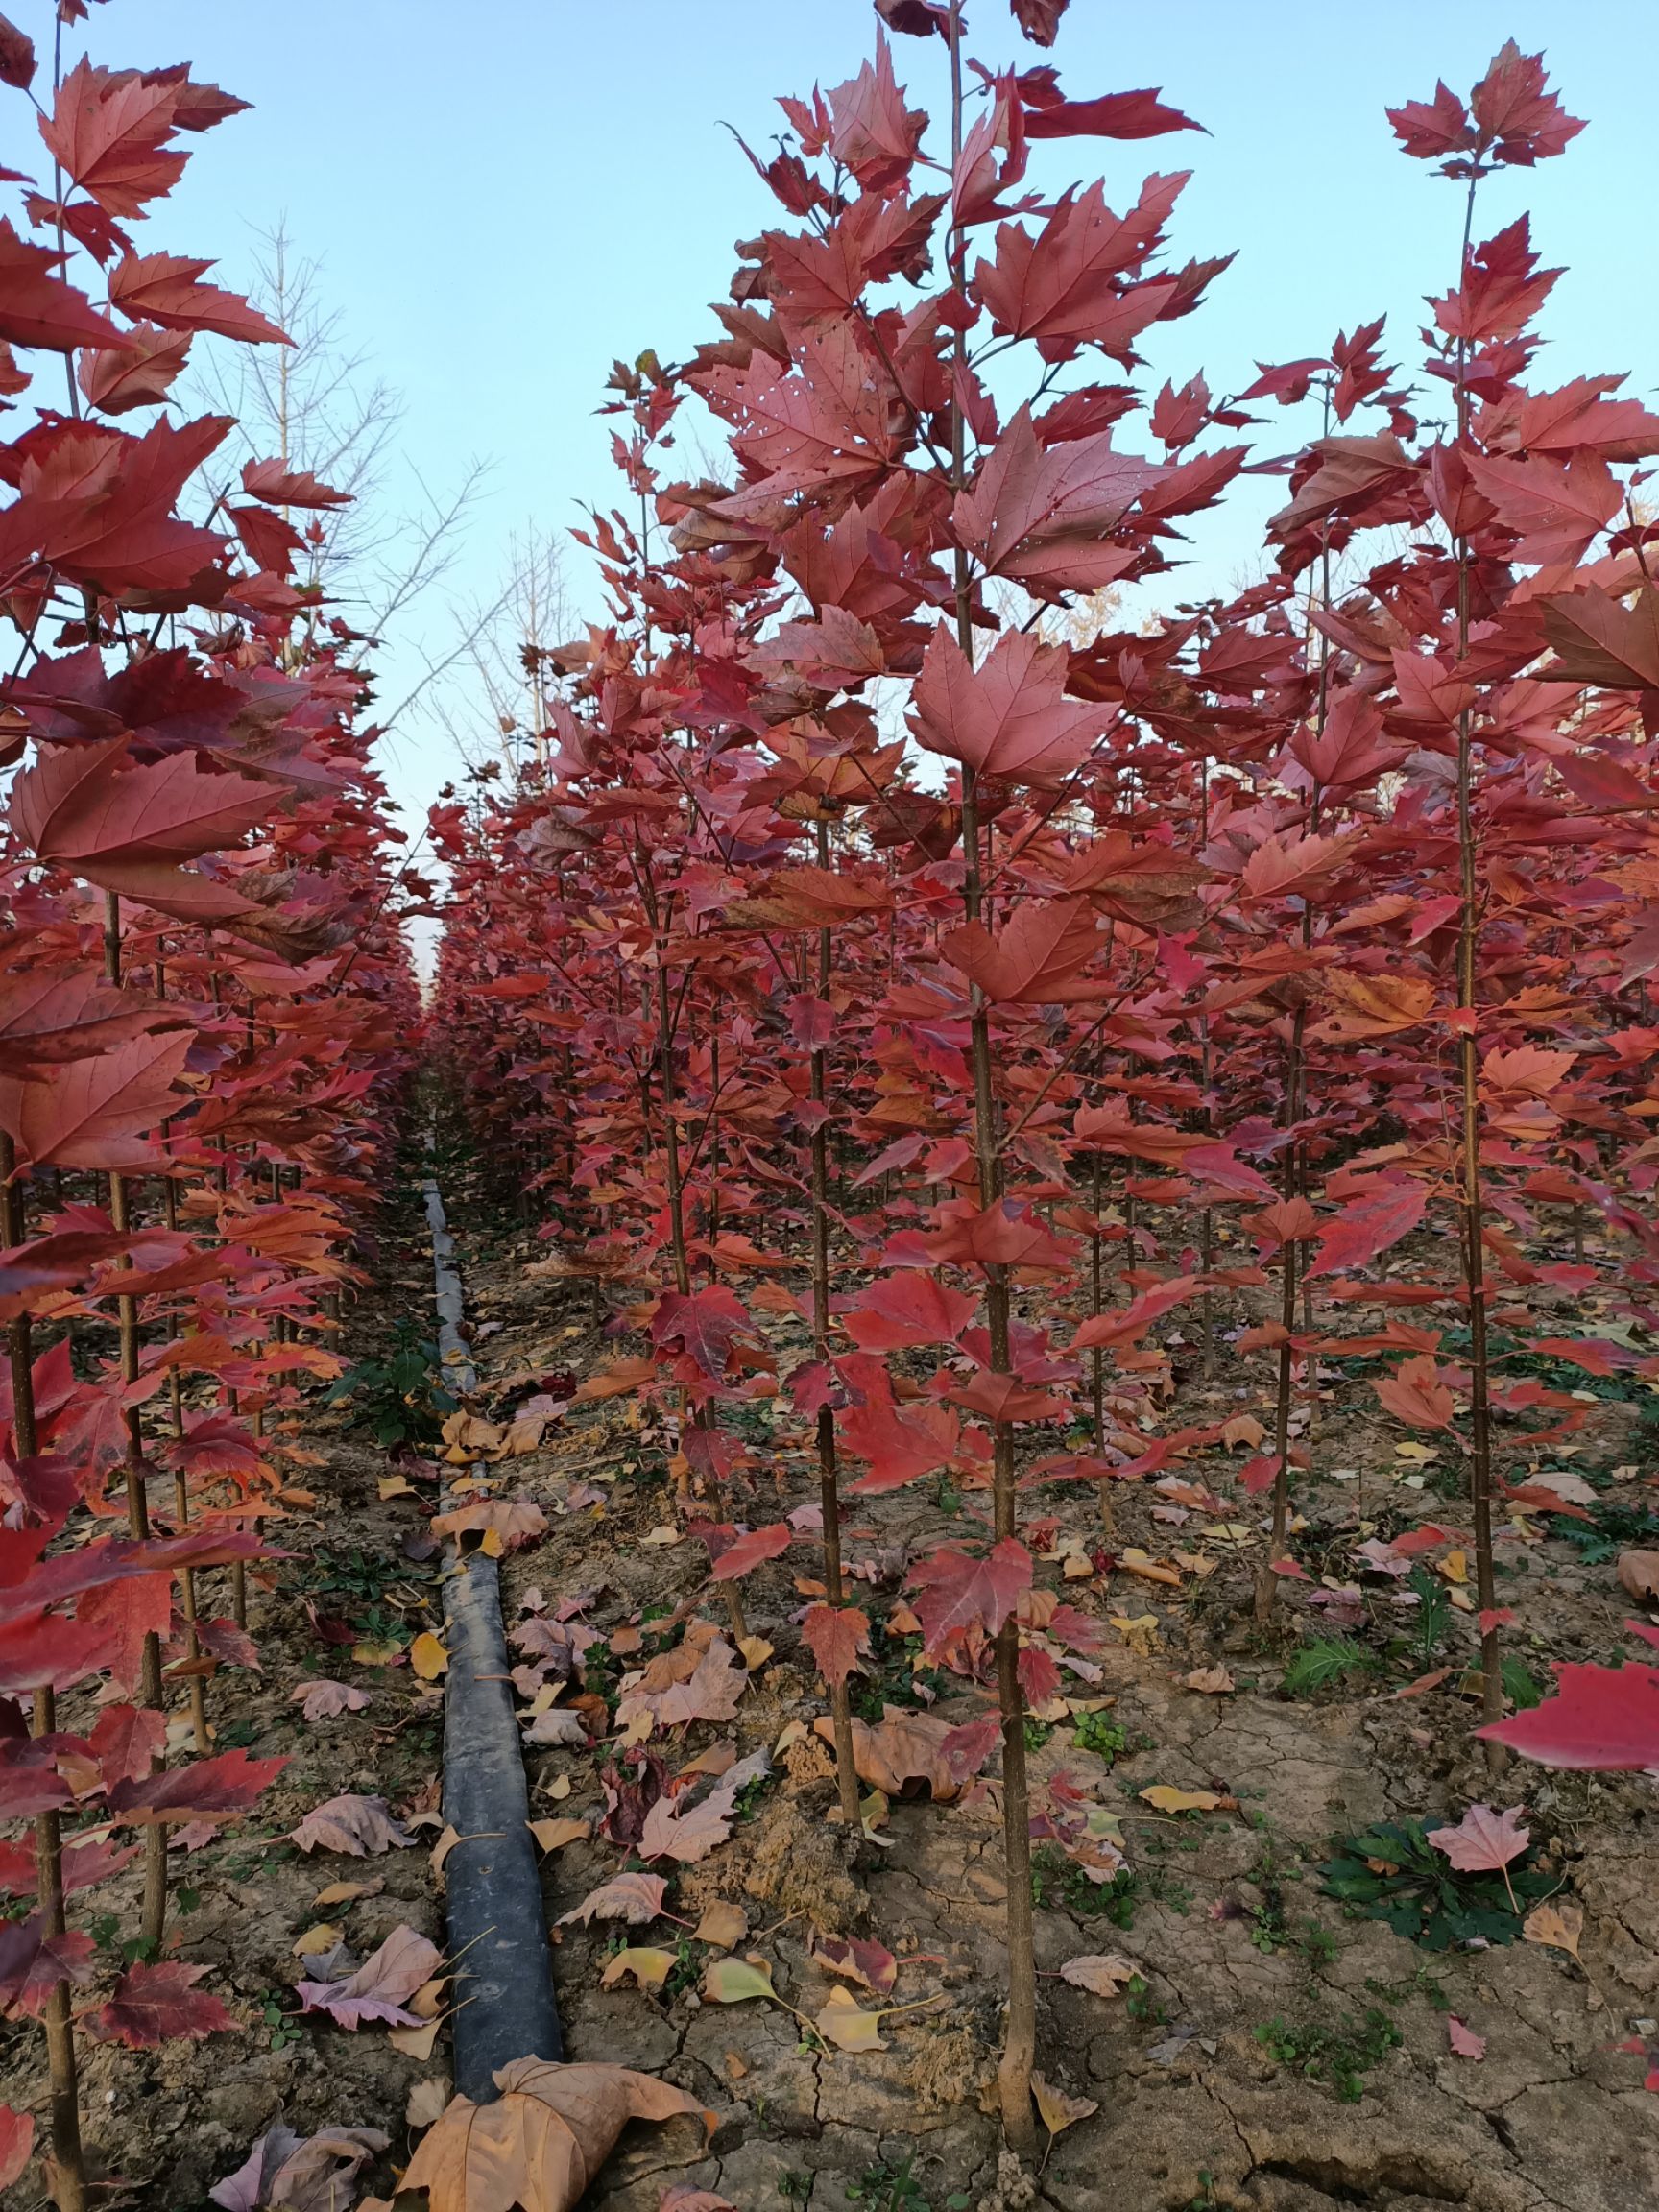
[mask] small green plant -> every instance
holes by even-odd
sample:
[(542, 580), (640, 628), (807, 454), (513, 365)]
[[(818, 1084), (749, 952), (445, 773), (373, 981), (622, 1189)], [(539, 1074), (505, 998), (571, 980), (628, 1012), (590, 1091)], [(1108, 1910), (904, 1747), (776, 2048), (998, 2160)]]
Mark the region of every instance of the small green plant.
[(1077, 1748), (1094, 1753), (1111, 1764), (1128, 1748), (1129, 1737), (1127, 1729), (1104, 1711), (1077, 1713), (1072, 1721), (1073, 1742)]
[(1140, 1887), (1135, 1870), (1125, 1867), (1104, 1884), (1095, 1882), (1053, 1844), (1043, 1844), (1033, 1854), (1031, 1867), (1032, 1898), (1036, 1908), (1063, 1909), (1082, 1917), (1105, 1916), (1114, 1925), (1124, 1930), (1132, 1928)]
[(1382, 1670), (1382, 1660), (1376, 1652), (1351, 1636), (1321, 1636), (1310, 1639), (1293, 1654), (1285, 1669), (1282, 1686), (1287, 1696), (1306, 1696), (1344, 1681), (1374, 1675)]
[(813, 2192), (815, 2177), (810, 2172), (799, 2169), (786, 2169), (777, 2179), (778, 2194), (789, 2202), (804, 2203), (809, 2200)]
[(1413, 1975), (1402, 1981), (1388, 1983), (1367, 1976), (1364, 1986), (1374, 1995), (1398, 2004), (1419, 1995), (1437, 2012), (1446, 2013), (1452, 2010), (1452, 1999), (1444, 1984), (1426, 1961), (1419, 1963)]
[(1139, 2023), (1163, 2024), (1166, 2018), (1166, 2010), (1152, 1996), (1150, 1986), (1143, 1977), (1137, 1973), (1123, 1985), (1127, 2017)]
[(1459, 1871), (1429, 1842), (1420, 1820), (1382, 1823), (1337, 1843), (1334, 1857), (1322, 1867), (1324, 1889), (1361, 1916), (1385, 1921), (1396, 1933), (1435, 1952), (1478, 1939), (1505, 1944), (1519, 1936), (1524, 1911), (1558, 1887), (1556, 1880), (1535, 1866), (1536, 1845), (1501, 1871)]
[(1039, 1720), (1027, 1714), (1024, 1719), (1024, 1738), (1027, 1750), (1036, 1751), (1044, 1747), (1049, 1741), (1053, 1732), (1052, 1725)]
[(1254, 2030), (1256, 2038), (1277, 2064), (1293, 2069), (1306, 2079), (1333, 2088), (1339, 2102), (1357, 2103), (1364, 2092), (1364, 2076), (1404, 2040), (1389, 2014), (1380, 2006), (1371, 2006), (1359, 2022), (1346, 2015), (1334, 2027), (1310, 2022), (1288, 2024), (1281, 2015)]
[[(873, 2163), (845, 2186), (846, 2200), (866, 2205), (873, 2212), (933, 2212), (914, 2170), (913, 2154), (898, 2164), (883, 2160)], [(973, 2200), (968, 2194), (953, 2193), (945, 2199), (944, 2212), (966, 2212)]]
[(395, 1324), (393, 1351), (384, 1358), (360, 1361), (349, 1368), (328, 1386), (322, 1402), (332, 1408), (355, 1404), (358, 1419), (370, 1427), (378, 1445), (385, 1450), (434, 1444), (441, 1439), (443, 1417), (456, 1408), (457, 1399), (442, 1385), (439, 1347), (421, 1336), (417, 1324), (405, 1317)]
[(1529, 1709), (1541, 1703), (1544, 1693), (1543, 1689), (1521, 1660), (1513, 1654), (1505, 1654), (1502, 1661), (1502, 1682), (1504, 1696), (1511, 1705), (1519, 1709)]
[(111, 1911), (95, 1915), (89, 1925), (89, 1933), (94, 1943), (98, 1948), (118, 1957), (128, 1965), (136, 1962), (151, 1963), (156, 1960), (159, 1947), (153, 1939), (125, 1937), (121, 1936), (122, 1919)]
[(272, 2053), (276, 2054), (302, 2040), (303, 2032), (297, 2023), (297, 2017), (284, 2012), (280, 1993), (270, 1992), (261, 2005), (260, 2019), (268, 2033), (268, 2047)]
[(1412, 1569), (1406, 1587), (1419, 1599), (1413, 1622), (1412, 1642), (1420, 1671), (1430, 1671), (1445, 1639), (1451, 1617), (1451, 1605), (1443, 1581), (1420, 1562)]

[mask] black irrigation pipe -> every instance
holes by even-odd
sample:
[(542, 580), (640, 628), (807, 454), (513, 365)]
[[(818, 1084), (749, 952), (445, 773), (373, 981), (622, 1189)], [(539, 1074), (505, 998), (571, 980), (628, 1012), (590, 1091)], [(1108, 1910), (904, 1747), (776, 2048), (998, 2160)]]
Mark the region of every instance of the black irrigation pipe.
[[(443, 1815), (459, 1839), (445, 1861), (448, 1944), (457, 1965), (457, 2010), (453, 2018), (455, 2089), (480, 2104), (497, 2096), (493, 2075), (517, 2058), (564, 2059), (563, 2038), (551, 1979), (551, 1961), (519, 1736), (513, 1709), (497, 1561), (476, 1549), (463, 1551), (457, 1541), (445, 1576), (446, 1653)], [(475, 1390), (476, 1379), (463, 1329), (463, 1294), (439, 1184), (428, 1177), (422, 1189), (433, 1245), (440, 1359), (445, 1382), (464, 1399)]]

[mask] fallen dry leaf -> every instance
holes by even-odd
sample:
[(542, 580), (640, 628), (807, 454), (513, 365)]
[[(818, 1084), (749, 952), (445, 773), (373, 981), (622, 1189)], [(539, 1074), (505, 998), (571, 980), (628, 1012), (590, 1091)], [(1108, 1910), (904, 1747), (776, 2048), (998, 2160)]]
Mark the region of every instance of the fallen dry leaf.
[[(960, 1727), (927, 1715), (884, 1705), (882, 1720), (873, 1727), (854, 1715), (853, 1721), (854, 1763), (859, 1777), (888, 1798), (902, 1795), (906, 1781), (926, 1781), (936, 1802), (949, 1802), (957, 1796), (992, 1748), (989, 1738), (981, 1744), (975, 1726)], [(832, 1725), (828, 1716), (820, 1716), (813, 1723), (815, 1733), (828, 1743), (832, 1742)]]
[(414, 1672), (422, 1680), (434, 1680), (447, 1670), (449, 1662), (448, 1652), (438, 1637), (432, 1631), (424, 1631), (414, 1639), (409, 1651), (410, 1664)]
[(448, 2104), (451, 2094), (451, 2083), (446, 2076), (439, 2075), (418, 2080), (411, 2085), (405, 2104), (405, 2122), (410, 2128), (418, 2130), (426, 2128), (435, 2123)]
[(1547, 1902), (1534, 1907), (1527, 1915), (1523, 1925), (1523, 1936), (1526, 1940), (1541, 1946), (1560, 1949), (1581, 1963), (1579, 1950), (1584, 1919), (1582, 1909), (1576, 1905)]
[(328, 1679), (322, 1679), (298, 1685), (291, 1696), (301, 1704), (303, 1719), (312, 1722), (343, 1713), (363, 1710), (370, 1702), (370, 1695), (363, 1690)]
[(748, 1933), (747, 1917), (741, 1907), (724, 1900), (714, 1900), (706, 1908), (693, 1935), (693, 1939), (722, 1950), (732, 1950), (745, 1938)]
[(1455, 2015), (1448, 2015), (1448, 2037), (1450, 2048), (1455, 2055), (1475, 2060), (1484, 2059), (1486, 2051), (1486, 2040), (1469, 2029), (1466, 2024)]
[(674, 2183), (664, 2189), (660, 2200), (659, 2212), (738, 2212), (731, 2200), (713, 2191), (703, 2189), (685, 2183)]
[(708, 2000), (720, 2004), (743, 2002), (756, 1998), (775, 1999), (777, 1993), (772, 1985), (770, 1965), (759, 1955), (751, 1955), (744, 1959), (731, 1957), (711, 1961), (705, 1974), (701, 1994)]
[(1061, 1977), (1072, 1985), (1105, 1997), (1115, 1996), (1142, 1971), (1135, 1963), (1117, 1955), (1082, 1955), (1065, 1961), (1059, 1970)]
[(1089, 2099), (1074, 2097), (1047, 2081), (1042, 2075), (1034, 2072), (1031, 2078), (1033, 2095), (1046, 2127), (1056, 2135), (1076, 2122), (1098, 2111), (1097, 2102)]
[(1426, 1831), (1426, 1839), (1458, 1870), (1479, 1871), (1501, 1871), (1527, 1848), (1530, 1833), (1522, 1821), (1520, 1806), (1500, 1814), (1480, 1802), (1470, 1807), (1459, 1823)]
[(292, 1946), (292, 1956), (306, 1958), (322, 1955), (333, 1950), (344, 1938), (344, 1932), (340, 1927), (325, 1922), (316, 1924), (302, 1933)]
[(843, 2051), (858, 2053), (887, 2049), (879, 2037), (880, 2012), (862, 2010), (849, 1990), (836, 1986), (831, 1989), (825, 2004), (816, 2016), (814, 2025), (822, 2037)]
[(877, 1941), (845, 1938), (838, 1936), (814, 1933), (807, 1955), (826, 1971), (840, 1974), (878, 1994), (889, 1995), (895, 1984), (899, 1963), (894, 1954)]
[(626, 1978), (632, 1978), (638, 1988), (654, 1992), (661, 1987), (677, 1960), (677, 1953), (666, 1949), (628, 1947), (610, 1958), (601, 1977), (601, 1986), (611, 1988)]
[(396, 1929), (355, 1973), (343, 1979), (325, 1983), (302, 1981), (296, 1985), (304, 2010), (325, 2010), (340, 2026), (354, 2032), (364, 2021), (382, 2021), (397, 2027), (419, 2026), (420, 2017), (405, 2008), (406, 2001), (430, 1979), (443, 1958), (436, 1946), (405, 1924)]
[(365, 1882), (339, 1882), (328, 1885), (317, 1893), (312, 1902), (314, 1908), (353, 1903), (382, 1892), (385, 1887), (384, 1879), (377, 1878)]
[(587, 1820), (566, 1817), (526, 1822), (539, 1847), (544, 1852), (551, 1852), (588, 1837), (590, 1832)]
[(661, 1912), (667, 1885), (663, 1877), (635, 1872), (619, 1874), (590, 1892), (580, 1904), (559, 1917), (559, 1926), (580, 1921), (588, 1925), (594, 1919), (617, 1919), (633, 1924), (645, 1924)]
[(1158, 1811), (1171, 1815), (1189, 1812), (1209, 1812), (1216, 1809), (1224, 1802), (1217, 1793), (1207, 1791), (1185, 1791), (1170, 1785), (1154, 1785), (1142, 1789), (1138, 1793), (1141, 1799)]
[(1218, 1695), (1230, 1694), (1237, 1688), (1234, 1679), (1224, 1666), (1217, 1665), (1209, 1668), (1194, 1670), (1184, 1676), (1184, 1685), (1187, 1689), (1206, 1695)]
[(320, 1848), (356, 1856), (375, 1854), (394, 1848), (411, 1847), (417, 1839), (394, 1819), (384, 1797), (344, 1794), (325, 1801), (303, 1817), (288, 1839), (307, 1852)]
[(210, 2201), (228, 2212), (255, 2212), (258, 2207), (280, 2205), (306, 2212), (315, 2207), (346, 2207), (352, 2201), (356, 2173), (372, 2157), (388, 2147), (389, 2137), (378, 2129), (327, 2128), (311, 2137), (301, 2137), (279, 2121), (256, 2140), (243, 2165), (209, 2191)]
[(1640, 1601), (1659, 1601), (1659, 1551), (1633, 1550), (1622, 1552), (1618, 1559), (1616, 1573), (1620, 1585), (1631, 1598)]
[(683, 2114), (698, 2117), (710, 2131), (713, 2118), (687, 2093), (648, 2076), (614, 2065), (558, 2065), (528, 2057), (514, 2062), (493, 2076), (502, 2096), (485, 2107), (458, 2096), (424, 2136), (402, 2177), (403, 2191), (425, 2190), (431, 2212), (507, 2212), (516, 2204), (527, 2212), (571, 2212), (591, 2183), (630, 2118), (662, 2122)]

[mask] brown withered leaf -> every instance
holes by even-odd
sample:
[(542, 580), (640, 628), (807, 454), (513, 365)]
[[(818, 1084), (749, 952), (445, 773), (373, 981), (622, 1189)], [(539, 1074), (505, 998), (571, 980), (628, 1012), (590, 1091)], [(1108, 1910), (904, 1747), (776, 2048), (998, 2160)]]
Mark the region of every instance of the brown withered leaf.
[(458, 2096), (424, 2136), (402, 2177), (402, 2191), (425, 2191), (431, 2212), (506, 2212), (515, 2205), (526, 2212), (570, 2212), (585, 2194), (630, 2119), (664, 2122), (683, 2114), (698, 2118), (709, 2131), (714, 2118), (687, 2093), (643, 2074), (614, 2065), (563, 2065), (528, 2058), (515, 2061), (493, 2077), (502, 2093), (496, 2103), (482, 2107)]

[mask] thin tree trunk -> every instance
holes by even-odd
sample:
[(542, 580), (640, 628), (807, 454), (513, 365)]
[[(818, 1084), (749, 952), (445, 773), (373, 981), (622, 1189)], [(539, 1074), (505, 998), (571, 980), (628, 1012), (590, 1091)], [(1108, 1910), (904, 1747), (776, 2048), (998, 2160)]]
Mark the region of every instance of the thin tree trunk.
[[(818, 1361), (828, 1363), (830, 1292), (826, 1048), (817, 1046), (810, 1054), (810, 1096), (819, 1110), (810, 1138), (812, 1233), (811, 1240), (814, 1352)], [(818, 1409), (816, 1427), (825, 1562), (826, 1602), (838, 1609), (845, 1604), (839, 1505), (836, 1429), (833, 1409), (825, 1403)], [(828, 1683), (835, 1760), (839, 1811), (843, 1821), (855, 1830), (860, 1820), (860, 1797), (854, 1750), (849, 1679), (845, 1676)], [(831, 930), (827, 926), (819, 931), (817, 986), (819, 998), (827, 1000), (830, 982), (832, 952)], [(820, 818), (817, 827), (817, 864), (828, 871), (831, 858), (829, 824)]]

